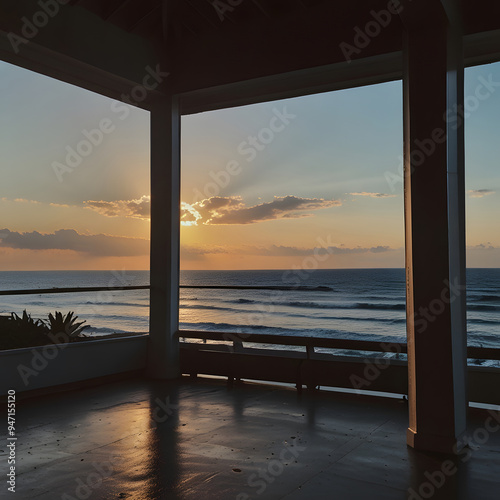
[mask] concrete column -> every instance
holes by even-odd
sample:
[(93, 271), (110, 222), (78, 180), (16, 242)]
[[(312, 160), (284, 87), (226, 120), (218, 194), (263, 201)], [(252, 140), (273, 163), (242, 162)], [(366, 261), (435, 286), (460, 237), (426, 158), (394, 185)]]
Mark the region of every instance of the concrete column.
[(467, 396), (466, 391), (465, 199), (464, 176), (463, 96), (462, 37), (450, 24), (443, 8), (438, 12), (427, 12), (427, 21), (406, 24), (404, 87), (405, 225), (406, 239), (407, 318), (408, 363), (409, 377), (409, 428), (407, 434), (408, 445), (420, 450), (451, 453), (462, 447), (461, 437), (466, 427)]
[(178, 329), (179, 250), (180, 204), (180, 118), (177, 97), (163, 97), (152, 107), (151, 116), (151, 242), (150, 281), (151, 285), (150, 298), (150, 336), (148, 358), (148, 374), (153, 377), (167, 379), (179, 377), (179, 344), (175, 334)]

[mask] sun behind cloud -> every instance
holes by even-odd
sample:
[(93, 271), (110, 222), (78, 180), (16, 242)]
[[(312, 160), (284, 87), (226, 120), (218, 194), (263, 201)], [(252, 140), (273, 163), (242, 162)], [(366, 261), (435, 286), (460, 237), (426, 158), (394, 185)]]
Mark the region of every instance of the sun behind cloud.
[[(284, 219), (295, 219), (313, 216), (305, 212), (341, 206), (342, 202), (338, 200), (328, 200), (320, 198), (305, 198), (290, 195), (281, 197), (276, 195), (272, 201), (251, 206), (247, 206), (240, 195), (227, 197), (215, 196), (190, 204), (181, 201), (181, 225), (186, 226), (211, 225), (235, 225), (253, 224), (265, 221)], [(150, 196), (145, 195), (138, 199), (127, 200), (103, 201), (89, 200), (84, 202), (84, 207), (107, 217), (123, 217), (149, 220), (150, 216), (151, 203)]]
[(230, 197), (215, 196), (195, 203), (191, 205), (184, 204), (181, 219), (182, 225), (238, 225), (253, 224), (265, 221), (285, 219), (295, 219), (313, 216), (305, 212), (341, 206), (342, 202), (338, 200), (327, 200), (320, 198), (303, 198), (289, 195), (282, 197), (275, 196), (273, 201), (251, 206), (246, 206), (242, 198), (238, 196)]

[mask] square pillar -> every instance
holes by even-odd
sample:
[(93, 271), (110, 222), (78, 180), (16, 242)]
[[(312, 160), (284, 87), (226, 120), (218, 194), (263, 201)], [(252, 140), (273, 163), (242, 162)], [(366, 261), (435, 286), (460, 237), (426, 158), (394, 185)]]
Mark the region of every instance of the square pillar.
[(150, 333), (147, 371), (152, 378), (171, 379), (180, 376), (179, 363), (179, 342), (175, 335), (178, 330), (179, 320), (178, 306), (179, 298), (179, 246), (180, 224), (180, 117), (178, 99), (174, 96), (164, 96), (153, 104), (151, 111), (151, 240), (150, 263)]
[(420, 450), (448, 453), (456, 453), (463, 445), (461, 437), (465, 431), (468, 400), (466, 393), (467, 350), (466, 327), (465, 256), (465, 217), (462, 36), (453, 27), (438, 2), (427, 2), (439, 6), (439, 15), (431, 10), (418, 22), (406, 23), (405, 40), (404, 98), (405, 216), (407, 302), (407, 330), (409, 385), (409, 426), (407, 434), (407, 444)]

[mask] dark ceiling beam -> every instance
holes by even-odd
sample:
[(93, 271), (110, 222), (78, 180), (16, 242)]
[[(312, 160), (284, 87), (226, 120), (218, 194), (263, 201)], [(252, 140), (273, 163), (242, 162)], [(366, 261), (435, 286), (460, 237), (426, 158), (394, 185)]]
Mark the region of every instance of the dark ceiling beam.
[(477, 33), (464, 36), (464, 46), (465, 66), (472, 66), (492, 63), (500, 60), (500, 29), (497, 30)]
[[(130, 95), (131, 90), (141, 82), (144, 75), (144, 68), (147, 62), (141, 61), (138, 66), (133, 55), (128, 59), (132, 66), (138, 70), (134, 72), (129, 70), (128, 75), (117, 70), (111, 71), (109, 65), (98, 65), (98, 61), (94, 61), (95, 64), (91, 64), (78, 58), (66, 55), (33, 42), (27, 45), (18, 53), (13, 52), (7, 33), (0, 30), (0, 60), (22, 67), (35, 72), (97, 93), (113, 99), (120, 99), (123, 94)], [(151, 91), (148, 95), (146, 100), (136, 105), (145, 109), (150, 109), (150, 103), (157, 99), (159, 94), (155, 91)]]
[[(342, 42), (354, 43), (355, 27), (364, 25), (372, 19), (370, 10), (380, 10), (387, 7), (387, 0), (376, 0), (360, 15), (358, 4), (329, 2), (312, 3), (305, 11), (297, 8), (295, 3), (280, 16), (269, 19), (262, 16), (244, 16), (236, 24), (222, 23), (218, 30), (204, 33), (202, 39), (197, 41), (184, 38), (175, 48), (175, 88), (180, 92), (193, 91), (197, 89), (221, 85), (282, 73), (346, 61), (340, 46)], [(364, 58), (378, 54), (395, 52), (402, 49), (401, 24), (398, 16), (394, 16), (391, 23), (377, 36), (356, 53), (356, 58)]]
[(158, 54), (154, 46), (145, 39), (127, 32), (101, 19), (97, 14), (80, 7), (71, 5), (61, 5), (58, 14), (24, 43), (14, 47), (11, 41), (13, 36), (26, 37), (24, 25), (39, 9), (38, 3), (28, 0), (0, 0), (0, 11), (9, 14), (0, 16), (0, 30), (4, 31), (0, 46), (0, 59), (52, 77), (107, 95), (113, 94), (113, 88), (124, 89), (131, 88), (130, 84), (141, 84), (145, 76), (145, 68), (150, 67), (155, 68), (158, 63)]
[(463, 4), (464, 34), (471, 34), (496, 30), (500, 28), (500, 2), (497, 0), (464, 0)]
[[(272, 15), (271, 19), (262, 15), (254, 1), (246, 0), (226, 14), (225, 22), (221, 22), (209, 0), (74, 0), (61, 6), (61, 12), (36, 37), (35, 43), (129, 79), (138, 78), (147, 64), (139, 61), (168, 61), (172, 84), (179, 93), (332, 64), (345, 60), (338, 44), (344, 42), (353, 43), (354, 29), (357, 25), (362, 29), (371, 18), (369, 12), (387, 8), (387, 0), (358, 0), (350, 2), (333, 2), (326, 0), (256, 0)], [(465, 37), (475, 35), (471, 45), (465, 44), (467, 59), (472, 65), (499, 59), (500, 45), (498, 36), (482, 35), (486, 30), (500, 30), (500, 3), (492, 0), (463, 0), (463, 14)], [(402, 0), (414, 16), (413, 22), (421, 22), (424, 26), (441, 16), (453, 19), (461, 2), (452, 0)], [(37, 0), (0, 0), (0, 28), (8, 32), (21, 33), (23, 16), (30, 18), (38, 7)], [(353, 58), (365, 58), (401, 50), (401, 26), (394, 20)], [(161, 5), (161, 15), (156, 6)]]
[(327, 66), (313, 68), (244, 81), (185, 93), (181, 95), (181, 113), (186, 115), (224, 108), (253, 104), (258, 102), (292, 98), (305, 95), (386, 82), (402, 78), (403, 67), (401, 51), (353, 61), (351, 63), (343, 62)]

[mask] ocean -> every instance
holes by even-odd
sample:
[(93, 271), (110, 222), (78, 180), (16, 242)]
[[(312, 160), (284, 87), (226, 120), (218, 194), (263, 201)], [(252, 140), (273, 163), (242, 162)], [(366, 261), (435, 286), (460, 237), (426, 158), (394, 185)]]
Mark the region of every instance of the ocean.
[[(180, 317), (181, 329), (313, 336), (318, 337), (383, 341), (405, 342), (405, 278), (403, 269), (343, 269), (339, 270), (295, 271), (181, 271), (181, 286), (217, 286), (221, 288), (180, 288)], [(21, 313), (25, 309), (35, 318), (46, 318), (48, 313), (57, 310), (63, 312), (73, 311), (91, 327), (83, 332), (96, 337), (115, 332), (144, 333), (148, 331), (149, 290), (119, 291), (106, 290), (102, 292), (0, 296), (0, 314)], [(468, 344), (476, 346), (500, 348), (500, 269), (467, 269), (467, 282)], [(0, 290), (72, 287), (91, 287), (139, 286), (149, 284), (149, 271), (56, 271), (16, 272), (0, 272)], [(223, 288), (235, 286), (253, 287), (249, 289)]]

